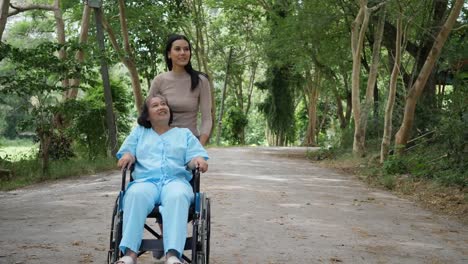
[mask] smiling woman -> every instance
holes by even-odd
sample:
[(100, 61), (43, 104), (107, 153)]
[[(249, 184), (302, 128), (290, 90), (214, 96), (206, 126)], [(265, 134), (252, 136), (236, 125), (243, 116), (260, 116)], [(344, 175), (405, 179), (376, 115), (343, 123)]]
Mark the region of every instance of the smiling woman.
[[(188, 128), (200, 141), (201, 145), (205, 145), (210, 135), (212, 124), (211, 109), (212, 105), (211, 98), (211, 92), (208, 79), (205, 74), (193, 69), (190, 60), (191, 60), (192, 50), (189, 40), (184, 35), (171, 35), (166, 43), (165, 56), (166, 65), (169, 71), (156, 76), (152, 82), (149, 95), (154, 96), (157, 94), (161, 94), (167, 98), (171, 104), (171, 108), (174, 112), (174, 117), (172, 127)], [(197, 120), (198, 112), (201, 112), (201, 125), (199, 130), (197, 127)]]

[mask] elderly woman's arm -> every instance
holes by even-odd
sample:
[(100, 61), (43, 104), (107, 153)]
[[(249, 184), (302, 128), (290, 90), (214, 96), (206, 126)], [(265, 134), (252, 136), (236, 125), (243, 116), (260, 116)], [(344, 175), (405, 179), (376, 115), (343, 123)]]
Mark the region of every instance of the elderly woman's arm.
[(129, 169), (131, 165), (135, 162), (135, 157), (131, 154), (127, 152), (128, 153), (123, 154), (123, 155), (118, 161), (117, 166), (122, 169), (125, 168)]
[(200, 172), (205, 173), (208, 169), (208, 164), (206, 160), (202, 157), (195, 157), (189, 162), (188, 167), (193, 170), (194, 169), (198, 167), (200, 171)]

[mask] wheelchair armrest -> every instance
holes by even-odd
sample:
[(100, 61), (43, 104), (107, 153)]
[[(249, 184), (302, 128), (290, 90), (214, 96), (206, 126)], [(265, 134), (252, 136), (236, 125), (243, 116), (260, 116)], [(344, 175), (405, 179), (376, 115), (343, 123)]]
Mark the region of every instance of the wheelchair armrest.
[[(127, 170), (129, 170), (125, 167), (122, 171), (122, 176), (121, 191), (125, 191), (126, 182), (126, 178)], [(129, 181), (133, 181), (132, 174), (132, 173), (134, 170), (135, 164), (133, 163), (130, 167), (130, 177)]]

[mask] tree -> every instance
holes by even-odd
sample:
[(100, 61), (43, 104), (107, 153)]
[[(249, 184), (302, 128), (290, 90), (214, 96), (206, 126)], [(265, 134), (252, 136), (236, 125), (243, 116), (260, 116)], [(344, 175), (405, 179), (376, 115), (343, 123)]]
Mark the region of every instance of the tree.
[(9, 8), (10, 0), (0, 0), (0, 41), (1, 41), (3, 34), (7, 21)]
[(392, 122), (393, 110), (395, 99), (397, 83), (398, 75), (399, 77), (401, 58), (401, 50), (403, 30), (402, 27), (402, 20), (401, 15), (397, 20), (397, 31), (395, 45), (394, 63), (393, 68), (390, 79), (389, 92), (385, 111), (384, 122), (384, 131), (382, 139), (380, 155), (380, 162), (383, 163), (387, 158), (389, 152), (389, 148), (391, 140), (392, 132)]
[(431, 73), (437, 59), (438, 58), (446, 40), (455, 23), (458, 16), (463, 6), (464, 0), (456, 0), (450, 13), (446, 21), (440, 30), (435, 40), (432, 48), (428, 55), (424, 64), (416, 80), (408, 92), (406, 99), (404, 114), (402, 123), (395, 137), (395, 147), (401, 155), (405, 150), (401, 146), (405, 146), (409, 139), (411, 130), (414, 120), (415, 110), (417, 102), (422, 92)]
[[(192, 15), (194, 19), (195, 38), (191, 37), (195, 40), (195, 54), (197, 58), (197, 62), (199, 63), (199, 69), (203, 68), (203, 71), (207, 74), (211, 89), (211, 96), (212, 106), (211, 110), (212, 122), (212, 131), (215, 126), (214, 123), (216, 119), (215, 113), (216, 107), (216, 103), (214, 89), (213, 75), (209, 66), (209, 42), (206, 23), (207, 23), (207, 17), (203, 7), (202, 0), (189, 0), (189, 4), (191, 7)], [(186, 30), (186, 32), (190, 32), (192, 30)]]
[[(83, 10), (80, 30), (79, 39), (79, 45), (83, 45), (87, 43), (89, 29), (90, 15), (91, 10), (88, 5), (83, 5)], [(71, 87), (72, 88), (67, 91), (66, 90), (65, 97), (68, 99), (75, 99), (78, 93), (78, 88), (80, 84), (80, 80), (79, 78), (75, 78), (71, 80), (70, 88)], [(76, 61), (80, 64), (84, 62), (84, 47), (81, 47), (77, 52), (76, 50), (75, 57)]]
[(376, 84), (377, 74), (379, 64), (380, 60), (380, 49), (384, 30), (385, 12), (385, 5), (381, 9), (379, 19), (374, 34), (371, 63), (369, 73), (365, 97), (363, 106), (361, 112), (359, 126), (355, 126), (355, 138), (354, 143), (357, 148), (357, 152), (360, 155), (364, 155), (366, 151), (365, 143), (366, 135), (367, 124), (369, 113), (373, 108), (374, 98), (374, 92)]
[[(365, 147), (364, 149), (365, 133), (364, 124), (362, 124), (363, 113), (361, 113), (360, 92), (361, 57), (365, 35), (368, 25), (370, 13), (379, 8), (384, 2), (377, 5), (371, 8), (367, 8), (367, 0), (359, 0), (359, 10), (357, 15), (352, 24), (351, 39), (352, 55), (353, 59), (352, 78), (352, 101), (354, 121), (355, 128), (353, 148), (353, 153), (360, 156), (364, 155)], [(370, 77), (371, 80), (368, 86), (368, 91), (373, 88), (372, 82), (375, 82), (371, 79), (376, 77)], [(373, 62), (378, 63), (378, 57), (375, 55)], [(380, 48), (380, 43), (378, 43), (375, 52), (379, 52), (377, 48)], [(367, 93), (371, 96), (371, 91)], [(376, 68), (373, 69), (374, 75)], [(367, 118), (367, 112), (364, 113)], [(377, 33), (381, 34), (378, 29)]]
[(123, 0), (119, 0), (119, 17), (121, 29), (122, 36), (124, 45), (124, 50), (121, 49), (118, 43), (114, 33), (111, 27), (105, 18), (103, 20), (103, 24), (108, 34), (111, 43), (113, 47), (119, 56), (121, 61), (127, 68), (130, 74), (134, 96), (135, 102), (135, 106), (139, 114), (143, 103), (143, 99), (139, 77), (134, 58), (132, 49), (131, 49), (129, 41), (129, 37), (125, 13), (125, 5)]
[(309, 96), (308, 99), (308, 117), (309, 121), (308, 123), (306, 135), (304, 141), (304, 145), (309, 146), (316, 146), (316, 138), (317, 116), (317, 107), (319, 95), (320, 72), (316, 69), (312, 78), (310, 71), (306, 71), (306, 91)]
[(34, 48), (28, 49), (19, 49), (6, 44), (1, 43), (0, 48), (0, 57), (8, 59), (12, 63), (12, 67), (8, 71), (3, 73), (0, 79), (0, 94), (4, 95), (13, 94), (20, 96), (18, 97), (28, 96), (33, 99), (31, 105), (24, 105), (29, 112), (29, 117), (28, 122), (34, 129), (40, 141), (40, 151), (43, 173), (46, 174), (49, 167), (49, 149), (56, 125), (53, 117), (56, 115), (57, 97), (58, 93), (63, 92), (65, 88), (61, 85), (57, 85), (62, 79), (72, 77), (77, 74), (75, 65), (73, 61), (69, 59), (59, 59), (55, 54), (65, 47), (63, 45), (47, 42)]

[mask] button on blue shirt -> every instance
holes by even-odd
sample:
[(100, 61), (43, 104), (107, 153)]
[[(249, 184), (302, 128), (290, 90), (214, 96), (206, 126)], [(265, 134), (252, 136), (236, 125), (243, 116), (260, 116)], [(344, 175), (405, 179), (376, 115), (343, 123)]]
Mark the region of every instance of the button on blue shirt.
[(187, 169), (187, 165), (194, 157), (202, 157), (207, 161), (209, 157), (206, 151), (189, 129), (185, 128), (172, 128), (159, 136), (152, 128), (146, 128), (139, 125), (132, 130), (121, 146), (116, 156), (119, 160), (126, 152), (132, 154), (136, 159), (135, 169), (132, 175), (135, 181), (133, 182), (150, 181), (157, 183), (160, 182), (167, 182), (176, 179), (184, 178), (189, 182), (192, 177), (191, 171)]

